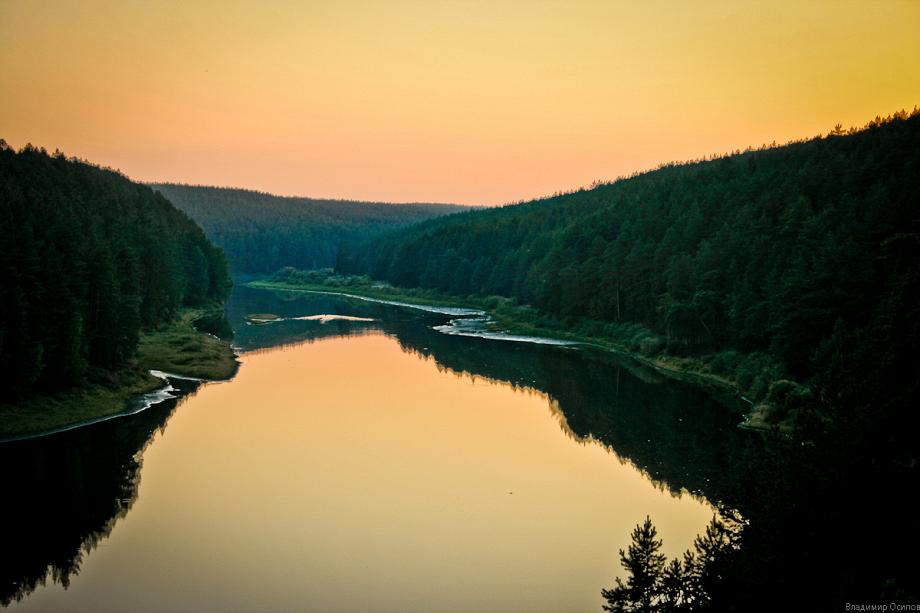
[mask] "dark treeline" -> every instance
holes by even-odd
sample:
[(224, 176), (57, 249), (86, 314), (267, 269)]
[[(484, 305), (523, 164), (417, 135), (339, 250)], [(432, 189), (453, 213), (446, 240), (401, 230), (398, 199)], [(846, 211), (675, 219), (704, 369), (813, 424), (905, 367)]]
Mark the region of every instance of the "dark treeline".
[(773, 369), (770, 380), (788, 378), (803, 381), (826, 366), (834, 347), (881, 316), (882, 297), (896, 297), (900, 270), (910, 264), (911, 245), (917, 241), (920, 182), (920, 114), (876, 121), (864, 129), (774, 148), (751, 151), (709, 161), (670, 166), (610, 184), (529, 203), (467, 213), (427, 222), (343, 248), (337, 268), (342, 273), (364, 274), (402, 286), (434, 288), (456, 294), (502, 295), (516, 298), (561, 321), (595, 320), (594, 334), (616, 337), (625, 326), (640, 326), (650, 331), (634, 349), (647, 353), (708, 354), (723, 352), (724, 371), (738, 355), (759, 356), (759, 364)]
[(28, 146), (17, 152), (0, 142), (0, 284), (0, 394), (17, 399), (33, 391), (50, 391), (105, 376), (122, 366), (135, 354), (140, 330), (171, 320), (182, 306), (200, 305), (224, 299), (231, 288), (225, 258), (191, 219), (150, 188), (130, 181), (119, 173)]
[(246, 190), (169, 184), (150, 185), (201, 225), (208, 237), (225, 250), (233, 274), (254, 274), (272, 272), (284, 266), (319, 268), (334, 266), (340, 242), (366, 238), (382, 231), (402, 227), (434, 217), (465, 210), (470, 207), (438, 204), (394, 204), (284, 197)]

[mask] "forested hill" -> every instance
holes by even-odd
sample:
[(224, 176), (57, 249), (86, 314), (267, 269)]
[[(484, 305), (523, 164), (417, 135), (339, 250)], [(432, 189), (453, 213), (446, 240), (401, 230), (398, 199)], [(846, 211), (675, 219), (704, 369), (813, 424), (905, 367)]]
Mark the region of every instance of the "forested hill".
[(247, 190), (170, 184), (150, 184), (157, 190), (201, 225), (208, 237), (225, 249), (233, 274), (246, 274), (273, 272), (281, 267), (320, 268), (334, 266), (341, 241), (366, 238), (383, 231), (406, 226), (434, 217), (466, 210), (471, 207), (439, 204), (395, 204), (285, 197)]
[(61, 389), (118, 370), (135, 354), (141, 328), (152, 328), (173, 318), (181, 306), (201, 305), (225, 299), (231, 286), (222, 250), (212, 245), (194, 222), (152, 189), (132, 182), (115, 172), (28, 146), (17, 152), (0, 140), (0, 359), (0, 397), (16, 400), (34, 391)]
[[(920, 115), (916, 111), (874, 121), (861, 130), (835, 130), (825, 137), (693, 163), (672, 165), (613, 183), (528, 203), (466, 213), (428, 222), (345, 248), (339, 257), (338, 272), (368, 275), (403, 287), (420, 286), (454, 293), (510, 296), (570, 325), (589, 318), (592, 334), (617, 336), (628, 323), (650, 331), (634, 349), (649, 353), (712, 355), (720, 352), (725, 361), (752, 355), (774, 371), (766, 381), (787, 377), (803, 382), (820, 371), (826, 377), (848, 352), (863, 352), (868, 363), (879, 339), (893, 340), (874, 368), (894, 366), (900, 346), (907, 360), (898, 369), (917, 365), (918, 319), (917, 308), (920, 235)], [(917, 370), (896, 388), (897, 394), (916, 394)]]

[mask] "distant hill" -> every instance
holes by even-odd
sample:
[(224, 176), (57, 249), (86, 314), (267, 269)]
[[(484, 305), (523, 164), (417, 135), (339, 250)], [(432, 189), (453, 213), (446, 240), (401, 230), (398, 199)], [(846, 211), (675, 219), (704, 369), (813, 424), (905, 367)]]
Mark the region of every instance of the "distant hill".
[(367, 238), (386, 230), (397, 229), (432, 218), (471, 209), (460, 205), (420, 203), (397, 204), (285, 197), (247, 190), (159, 183), (150, 185), (200, 224), (209, 238), (225, 250), (233, 274), (255, 274), (272, 272), (284, 266), (319, 268), (334, 266), (339, 246), (343, 241)]

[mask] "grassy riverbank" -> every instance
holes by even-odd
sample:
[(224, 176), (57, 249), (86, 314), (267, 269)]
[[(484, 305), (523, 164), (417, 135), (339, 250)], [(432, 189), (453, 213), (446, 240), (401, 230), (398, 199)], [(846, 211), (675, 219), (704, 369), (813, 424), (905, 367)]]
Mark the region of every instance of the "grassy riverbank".
[(563, 339), (599, 349), (623, 354), (671, 378), (689, 382), (723, 394), (729, 393), (744, 399), (748, 411), (741, 425), (752, 429), (790, 431), (794, 428), (794, 411), (789, 410), (789, 397), (807, 393), (807, 389), (786, 379), (782, 369), (762, 354), (744, 354), (728, 351), (698, 356), (675, 356), (664, 352), (666, 340), (641, 325), (604, 322), (581, 319), (562, 321), (547, 317), (532, 307), (518, 304), (512, 299), (496, 296), (452, 296), (428, 289), (400, 288), (363, 277), (338, 276), (325, 271), (298, 272), (300, 278), (288, 280), (279, 274), (269, 280), (259, 280), (248, 283), (250, 287), (273, 290), (341, 293), (382, 300), (405, 302), (431, 306), (450, 306), (477, 309), (487, 312), (493, 319), (493, 328), (515, 334)]
[(162, 387), (163, 381), (149, 374), (149, 370), (158, 370), (196, 378), (220, 380), (232, 377), (238, 365), (230, 343), (194, 329), (194, 321), (210, 313), (208, 309), (183, 309), (175, 320), (157, 330), (142, 332), (139, 342), (137, 355), (133, 364), (115, 373), (106, 373), (105, 379), (53, 394), (36, 395), (17, 403), (0, 404), (0, 439), (27, 436), (113, 415), (123, 412), (131, 399)]
[(156, 331), (142, 335), (139, 343), (137, 360), (140, 367), (146, 370), (154, 369), (185, 376), (211, 380), (222, 380), (230, 378), (235, 374), (238, 364), (229, 342), (197, 330), (194, 322), (210, 313), (196, 308), (183, 311), (176, 320)]

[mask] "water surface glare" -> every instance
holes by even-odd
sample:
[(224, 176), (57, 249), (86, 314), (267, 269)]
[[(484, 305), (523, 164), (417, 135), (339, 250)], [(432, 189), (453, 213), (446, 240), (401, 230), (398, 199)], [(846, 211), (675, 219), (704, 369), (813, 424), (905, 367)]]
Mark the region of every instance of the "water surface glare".
[(67, 589), (50, 581), (10, 609), (26, 611), (359, 611), (600, 611), (600, 592), (619, 571), (617, 550), (627, 545), (629, 531), (648, 514), (653, 518), (670, 556), (684, 551), (713, 515), (712, 507), (691, 495), (673, 496), (602, 445), (573, 436), (556, 404), (544, 392), (444, 369), (430, 356), (404, 349), (394, 336), (374, 329), (352, 336), (336, 336), (242, 354), (240, 373), (231, 382), (206, 384), (183, 401), (144, 451), (136, 502), (86, 557)]

